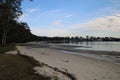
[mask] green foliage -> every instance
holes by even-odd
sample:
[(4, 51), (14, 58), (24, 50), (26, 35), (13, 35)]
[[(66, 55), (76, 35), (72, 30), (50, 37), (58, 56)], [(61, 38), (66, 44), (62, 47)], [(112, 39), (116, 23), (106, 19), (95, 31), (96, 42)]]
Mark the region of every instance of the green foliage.
[(21, 14), (22, 14), (21, 7), (22, 0), (0, 0), (0, 21), (1, 35), (1, 43), (4, 47), (5, 46), (7, 39), (7, 34), (10, 27), (10, 21), (12, 20), (16, 21), (14, 20), (17, 19), (20, 13)]
[(33, 35), (30, 31), (29, 27), (28, 27), (27, 23), (24, 22), (18, 23), (14, 21), (10, 23), (13, 23), (13, 27), (12, 25), (9, 30), (7, 37), (8, 35), (7, 40), (8, 40), (7, 43), (18, 43), (31, 41), (33, 39)]
[[(0, 54), (0, 80), (50, 80), (50, 77), (46, 77), (41, 75), (36, 74), (34, 69), (33, 68), (34, 66), (38, 66), (38, 62), (37, 64), (36, 61), (32, 58), (29, 57), (26, 59), (27, 58), (20, 55), (12, 55)], [(33, 64), (31, 64), (31, 63), (32, 60), (32, 63), (35, 63)]]
[[(7, 34), (7, 42), (5, 43), (19, 43), (31, 41), (35, 40), (37, 37), (38, 36), (33, 35), (30, 30), (28, 25), (26, 24), (28, 23), (22, 22), (19, 23), (13, 20), (10, 20), (10, 23), (9, 28)], [(2, 32), (1, 34), (2, 30), (0, 27), (0, 42), (2, 39)]]
[[(23, 0), (0, 0), (0, 43), (1, 41), (0, 45), (4, 45), (3, 46), (7, 43), (23, 42), (25, 42), (33, 40), (37, 37), (35, 36), (31, 33), (29, 28), (27, 24), (28, 23), (20, 22), (20, 23), (17, 21), (18, 17), (22, 15), (21, 4)], [(33, 0), (29, 0), (31, 1)]]
[(22, 14), (21, 7), (22, 0), (0, 0), (0, 8), (1, 12), (0, 13), (2, 17), (7, 18), (9, 15), (10, 19), (18, 18), (16, 17), (20, 16), (17, 14)]

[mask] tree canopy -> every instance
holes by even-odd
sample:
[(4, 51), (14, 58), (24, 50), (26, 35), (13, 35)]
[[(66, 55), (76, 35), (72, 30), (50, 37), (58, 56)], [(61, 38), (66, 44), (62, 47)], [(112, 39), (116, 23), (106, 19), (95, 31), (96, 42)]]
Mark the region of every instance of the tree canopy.
[[(34, 36), (35, 37), (30, 31), (30, 29), (28, 25), (26, 24), (28, 23), (22, 22), (18, 22), (17, 19), (18, 19), (21, 14), (22, 16), (22, 12), (21, 5), (23, 0), (0, 0), (0, 37), (1, 45), (5, 45), (6, 43), (17, 42), (26, 42), (33, 38), (29, 38)], [(33, 0), (29, 0), (31, 1)]]

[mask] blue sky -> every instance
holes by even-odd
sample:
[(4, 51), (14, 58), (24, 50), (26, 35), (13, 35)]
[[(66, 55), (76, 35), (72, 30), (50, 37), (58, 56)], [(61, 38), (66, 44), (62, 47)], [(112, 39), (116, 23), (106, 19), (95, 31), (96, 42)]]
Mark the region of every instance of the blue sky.
[(85, 35), (94, 36), (99, 36), (103, 37), (108, 36), (116, 37), (120, 37), (120, 0), (35, 0), (32, 2), (31, 2), (28, 0), (24, 0), (22, 5), (22, 9), (24, 14), (20, 17), (20, 21), (24, 21), (27, 22), (31, 29), (31, 32), (39, 36), (87, 36)]

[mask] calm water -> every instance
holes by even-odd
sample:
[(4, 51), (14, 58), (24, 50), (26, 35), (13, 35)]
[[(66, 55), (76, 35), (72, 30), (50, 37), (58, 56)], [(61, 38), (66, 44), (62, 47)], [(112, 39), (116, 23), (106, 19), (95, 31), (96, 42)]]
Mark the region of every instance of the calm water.
[(83, 46), (81, 47), (75, 48), (78, 49), (82, 49), (89, 50), (93, 50), (106, 51), (111, 51), (120, 52), (120, 42), (80, 42), (76, 43), (70, 43), (70, 45), (72, 45)]
[[(77, 49), (93, 50), (102, 51), (111, 51), (120, 52), (120, 42), (85, 42), (71, 43), (68, 44), (68, 43), (59, 44), (55, 43), (57, 44), (50, 43), (49, 46), (48, 43), (44, 42), (32, 42), (32, 44), (37, 44), (45, 46), (47, 45), (47, 46), (56, 47), (58, 47), (62, 45), (62, 46), (65, 45), (71, 45), (78, 46)], [(67, 53), (78, 55), (80, 55), (93, 58), (101, 60), (103, 60), (114, 63), (116, 64), (116, 63), (120, 65), (120, 56), (116, 55), (108, 55), (100, 54), (102, 55), (98, 54), (100, 55), (96, 54), (92, 54), (86, 53), (87, 54), (83, 53), (72, 52), (65, 50), (61, 50), (62, 52)]]

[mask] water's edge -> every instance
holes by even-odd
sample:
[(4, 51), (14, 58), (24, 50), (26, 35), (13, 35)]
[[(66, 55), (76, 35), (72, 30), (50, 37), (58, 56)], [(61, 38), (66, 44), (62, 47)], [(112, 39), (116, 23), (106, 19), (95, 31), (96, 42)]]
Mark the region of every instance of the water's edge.
[(91, 50), (87, 50), (75, 49), (75, 48), (80, 46), (73, 45), (75, 46), (71, 45), (67, 45), (59, 44), (55, 44), (43, 42), (35, 42), (33, 43), (28, 43), (26, 44), (33, 47), (33, 48), (48, 47), (53, 49), (57, 49), (62, 51), (62, 52), (71, 54), (83, 56), (93, 58), (100, 60), (102, 60), (116, 64), (119, 64), (120, 66), (120, 52), (116, 52), (106, 51), (101, 51)]

